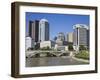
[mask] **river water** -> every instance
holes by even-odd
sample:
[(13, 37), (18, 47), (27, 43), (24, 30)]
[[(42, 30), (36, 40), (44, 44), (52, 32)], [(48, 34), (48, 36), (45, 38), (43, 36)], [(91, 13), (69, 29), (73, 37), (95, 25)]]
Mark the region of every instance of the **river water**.
[(49, 57), (35, 58), (26, 58), (26, 67), (33, 67), (46, 66), (54, 66), (67, 65), (76, 65), (83, 64), (87, 64), (87, 63), (80, 61), (78, 61), (72, 58), (73, 57), (66, 56), (68, 57), (65, 56), (63, 57)]

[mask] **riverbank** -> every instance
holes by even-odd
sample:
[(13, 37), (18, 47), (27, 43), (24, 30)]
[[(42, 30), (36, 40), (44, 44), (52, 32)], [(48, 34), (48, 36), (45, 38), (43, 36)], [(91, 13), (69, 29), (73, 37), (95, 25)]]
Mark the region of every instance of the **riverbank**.
[(89, 60), (78, 58), (77, 58), (74, 56), (71, 57), (75, 60), (84, 62), (89, 64)]

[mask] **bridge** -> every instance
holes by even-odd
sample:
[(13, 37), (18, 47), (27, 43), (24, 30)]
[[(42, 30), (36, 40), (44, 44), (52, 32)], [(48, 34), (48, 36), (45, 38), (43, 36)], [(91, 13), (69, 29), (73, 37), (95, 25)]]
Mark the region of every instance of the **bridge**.
[(44, 50), (35, 50), (33, 51), (26, 51), (26, 57), (34, 57), (38, 56), (42, 57), (49, 56), (53, 56), (57, 57), (62, 56), (72, 56), (78, 52), (74, 51), (58, 51), (48, 50), (42, 51)]

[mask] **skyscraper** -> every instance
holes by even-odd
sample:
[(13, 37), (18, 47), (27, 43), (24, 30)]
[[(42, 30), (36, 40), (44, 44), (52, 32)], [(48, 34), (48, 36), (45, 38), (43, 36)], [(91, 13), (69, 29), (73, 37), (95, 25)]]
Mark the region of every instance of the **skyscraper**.
[(69, 42), (73, 42), (73, 32), (71, 32), (67, 34), (67, 41)]
[(65, 41), (65, 36), (63, 32), (59, 32), (58, 35), (57, 40), (64, 41)]
[(56, 40), (56, 44), (59, 46), (67, 45), (67, 42), (65, 40), (65, 36), (63, 32), (59, 32)]
[(49, 39), (49, 24), (47, 20), (45, 19), (41, 19), (39, 23), (39, 39), (40, 43), (42, 41), (48, 41)]
[(82, 45), (83, 45), (88, 48), (89, 48), (89, 30), (87, 25), (81, 24), (77, 24), (73, 26), (74, 32), (73, 36), (74, 34), (73, 38), (74, 42), (73, 45), (76, 46), (76, 50), (79, 50), (79, 46)]
[(29, 21), (29, 36), (36, 42), (40, 41), (39, 40), (38, 37), (39, 39), (38, 35), (39, 37), (39, 21), (37, 20), (33, 21)]
[(28, 33), (28, 36), (32, 38), (32, 27), (33, 21), (29, 21)]

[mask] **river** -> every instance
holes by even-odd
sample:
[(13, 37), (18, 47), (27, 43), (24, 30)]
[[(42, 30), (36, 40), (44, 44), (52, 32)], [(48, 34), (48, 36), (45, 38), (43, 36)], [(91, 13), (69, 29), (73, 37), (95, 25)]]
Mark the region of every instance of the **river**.
[(65, 57), (67, 56), (62, 56), (64, 57), (49, 57), (35, 58), (26, 58), (26, 67), (33, 67), (46, 66), (53, 66), (66, 65), (76, 65), (83, 64), (87, 64), (87, 63), (80, 61), (76, 60), (69, 56)]

